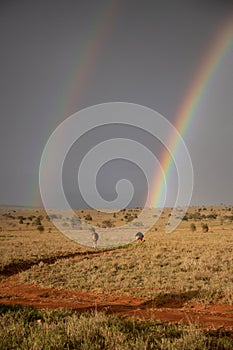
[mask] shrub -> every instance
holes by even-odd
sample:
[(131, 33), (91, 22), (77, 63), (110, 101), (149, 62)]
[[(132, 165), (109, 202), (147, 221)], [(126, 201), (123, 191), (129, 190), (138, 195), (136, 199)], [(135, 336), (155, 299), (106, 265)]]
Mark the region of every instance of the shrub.
[(44, 226), (42, 225), (38, 225), (37, 229), (39, 232), (43, 232), (44, 230)]
[(208, 219), (216, 219), (217, 218), (217, 214), (215, 213), (213, 213), (206, 216)]
[(196, 225), (193, 223), (191, 223), (190, 226), (191, 232), (195, 232), (196, 230)]
[(104, 220), (102, 223), (104, 226), (109, 228), (113, 227), (113, 222), (110, 220)]
[[(22, 216), (18, 216), (18, 219), (21, 220), (26, 220), (26, 217)], [(9, 216), (8, 215), (8, 217), (9, 217)]]
[(189, 219), (198, 220), (202, 217), (200, 213), (201, 212), (197, 212), (193, 213), (190, 213), (189, 215)]
[(209, 231), (209, 229), (207, 223), (203, 223), (201, 224), (202, 228), (202, 231), (205, 233)]
[(41, 220), (39, 216), (35, 219), (34, 224), (35, 225), (41, 226)]

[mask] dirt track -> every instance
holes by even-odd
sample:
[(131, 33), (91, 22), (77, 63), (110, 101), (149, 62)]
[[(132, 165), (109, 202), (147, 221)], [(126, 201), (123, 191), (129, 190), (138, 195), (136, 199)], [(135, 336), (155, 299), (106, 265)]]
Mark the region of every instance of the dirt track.
[(233, 335), (233, 305), (213, 305), (206, 308), (200, 305), (191, 303), (184, 305), (172, 299), (168, 300), (166, 304), (161, 307), (156, 307), (153, 300), (124, 296), (108, 295), (93, 293), (85, 293), (81, 291), (75, 291), (60, 289), (38, 287), (36, 285), (21, 283), (17, 274), (0, 282), (0, 303), (13, 305), (18, 304), (25, 305), (29, 305), (41, 308), (50, 308), (54, 309), (63, 307), (82, 312), (89, 310), (101, 310), (105, 309), (109, 313), (116, 313), (127, 316), (145, 319), (154, 319), (169, 322), (181, 322), (185, 324), (195, 323), (200, 325), (205, 328), (212, 329), (218, 329), (222, 327), (226, 330), (231, 330)]

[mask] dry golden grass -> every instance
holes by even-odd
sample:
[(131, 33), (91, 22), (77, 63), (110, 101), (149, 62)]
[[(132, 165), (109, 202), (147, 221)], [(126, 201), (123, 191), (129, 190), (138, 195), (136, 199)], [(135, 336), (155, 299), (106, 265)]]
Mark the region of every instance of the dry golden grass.
[[(123, 249), (117, 249), (110, 252), (102, 252), (98, 255), (80, 256), (59, 261), (52, 264), (42, 263), (21, 274), (22, 280), (50, 287), (101, 291), (105, 293), (122, 293), (152, 297), (159, 293), (176, 292), (183, 293), (184, 298), (189, 299), (189, 295), (200, 302), (212, 302), (218, 300), (222, 302), (233, 303), (233, 240), (232, 207), (213, 207), (205, 208), (193, 207), (189, 209), (188, 215), (198, 213), (207, 217), (216, 212), (217, 218), (200, 218), (183, 221), (177, 229), (171, 234), (165, 234), (165, 228), (170, 210), (166, 208), (157, 223), (146, 235), (146, 242), (142, 244), (131, 244)], [(32, 209), (30, 210), (19, 210), (15, 212), (8, 210), (1, 210), (0, 255), (0, 262), (2, 269), (9, 264), (25, 261), (41, 262), (48, 257), (60, 256), (76, 252), (88, 252), (91, 248), (85, 248), (67, 238), (58, 231), (47, 218), (44, 210)], [(91, 225), (95, 226), (102, 225), (106, 220), (110, 220), (114, 226), (122, 225), (128, 220), (124, 217), (128, 214), (134, 215), (140, 212), (140, 209), (130, 209), (114, 214), (106, 214), (92, 210), (78, 210), (77, 214), (83, 221), (88, 214), (92, 217)], [(27, 218), (31, 215), (38, 216), (43, 216), (42, 223), (45, 229), (43, 233), (38, 232), (36, 227), (27, 219), (20, 225), (18, 219), (9, 218), (5, 214), (16, 217), (23, 216)], [(209, 227), (209, 233), (202, 233), (201, 222), (207, 223)], [(197, 231), (192, 233), (189, 226), (192, 222), (196, 224)]]
[(28, 231), (23, 232), (13, 231), (5, 231), (4, 233), (0, 233), (0, 271), (4, 269), (4, 267), (10, 264), (16, 264), (16, 265), (20, 262), (36, 262), (47, 258), (59, 256), (66, 255), (77, 252), (84, 251), (85, 249), (67, 238), (59, 232), (54, 232), (50, 233), (46, 232), (41, 234), (37, 232), (33, 231), (32, 232)]
[[(233, 304), (233, 240), (232, 207), (209, 207), (209, 208), (191, 207), (188, 213), (188, 221), (182, 221), (178, 228), (171, 234), (165, 234), (165, 227), (171, 210), (165, 209), (160, 218), (145, 236), (146, 242), (141, 244), (133, 243), (121, 248), (104, 251), (95, 250), (96, 254), (88, 254), (95, 249), (82, 246), (69, 239), (59, 232), (48, 219), (45, 212), (39, 209), (21, 210), (0, 209), (0, 265), (3, 277), (8, 266), (20, 267), (22, 262), (35, 263), (31, 268), (19, 274), (21, 281), (32, 282), (38, 285), (95, 292), (96, 297), (106, 301), (109, 294), (118, 294), (121, 299), (124, 294), (148, 297), (149, 307), (170, 307), (171, 300), (185, 308), (185, 312), (191, 308), (190, 302), (208, 304), (216, 302)], [(193, 325), (188, 326), (163, 324), (152, 321), (142, 321), (130, 320), (98, 313), (79, 315), (71, 311), (63, 310), (53, 311), (41, 310), (25, 307), (2, 305), (1, 310), (1, 348), (17, 349), (34, 348), (42, 349), (54, 347), (58, 349), (70, 348), (91, 349), (107, 348), (128, 349), (140, 349), (144, 348), (159, 349), (232, 349), (232, 338), (220, 328), (215, 331), (204, 331)], [(114, 215), (91, 210), (80, 210), (76, 213), (83, 221), (89, 213), (92, 218), (90, 223), (94, 226), (105, 226), (111, 219), (111, 226), (121, 226), (127, 222), (127, 215), (139, 214), (139, 209), (122, 211)], [(76, 256), (58, 260), (52, 263), (45, 259), (68, 255), (73, 253), (85, 253)], [(40, 221), (45, 230), (41, 233), (33, 223), (38, 216), (44, 216)], [(209, 233), (202, 233), (202, 223), (208, 223)], [(196, 231), (191, 231), (190, 223), (195, 223)], [(216, 212), (217, 219), (208, 216)], [(23, 223), (19, 222), (19, 216), (24, 216)], [(199, 212), (202, 217), (195, 217)], [(30, 221), (29, 216), (35, 216)]]
[(231, 350), (233, 346), (233, 340), (229, 336), (229, 332), (222, 330), (203, 330), (196, 325), (162, 324), (156, 321), (143, 321), (132, 319), (124, 319), (115, 315), (108, 315), (102, 312), (96, 312), (81, 314), (66, 310), (59, 310), (55, 311), (45, 310), (38, 310), (30, 307), (10, 306), (0, 305), (1, 320), (0, 323), (0, 349), (15, 349), (19, 350), (32, 349), (42, 350), (47, 349), (55, 349), (59, 350), (70, 349), (91, 350), (108, 349), (126, 350), (130, 349), (139, 350), (143, 349), (160, 350)]
[[(0, 234), (0, 271), (4, 269), (6, 266), (14, 264), (16, 265), (22, 262), (37, 262), (44, 259), (69, 254), (86, 250), (86, 248), (79, 245), (66, 237), (58, 231), (46, 217), (44, 210), (37, 210), (33, 209), (29, 210), (21, 210), (13, 211), (8, 209), (6, 210), (0, 210), (0, 225), (1, 229)], [(33, 216), (43, 216), (42, 223), (45, 229), (41, 234), (37, 229), (37, 225), (32, 225), (34, 218), (31, 222), (28, 217)], [(27, 218), (23, 224), (19, 224), (19, 215)], [(15, 218), (9, 217), (5, 214), (16, 217)]]

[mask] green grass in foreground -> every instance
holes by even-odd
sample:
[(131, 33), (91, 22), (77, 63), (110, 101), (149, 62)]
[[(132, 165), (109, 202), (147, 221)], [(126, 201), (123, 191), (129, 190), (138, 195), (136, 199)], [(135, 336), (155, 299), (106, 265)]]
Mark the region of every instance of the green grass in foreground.
[(227, 337), (227, 333), (216, 331), (206, 331), (202, 330), (196, 326), (188, 326), (163, 324), (153, 321), (146, 322), (133, 320), (123, 319), (115, 315), (107, 315), (102, 312), (100, 313), (78, 314), (74, 312), (65, 310), (52, 311), (44, 310), (38, 310), (31, 307), (13, 306), (15, 307), (2, 305), (0, 308), (1, 319), (0, 320), (0, 349), (24, 349), (37, 350), (41, 349), (45, 350), (50, 349), (86, 349), (90, 350), (101, 349), (115, 349), (119, 350), (124, 349), (166, 349), (173, 350), (177, 349), (198, 350), (214, 349), (229, 350), (233, 348), (233, 339)]

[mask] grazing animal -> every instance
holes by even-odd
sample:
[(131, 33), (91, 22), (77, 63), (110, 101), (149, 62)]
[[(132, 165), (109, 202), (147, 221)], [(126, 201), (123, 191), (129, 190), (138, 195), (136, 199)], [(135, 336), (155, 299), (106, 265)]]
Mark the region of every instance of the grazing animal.
[(93, 242), (94, 244), (94, 248), (97, 248), (97, 242), (99, 238), (99, 235), (95, 232), (93, 232), (92, 237)]
[(135, 240), (139, 242), (144, 242), (145, 240), (144, 241), (144, 237), (143, 233), (139, 232), (137, 232), (135, 236)]

